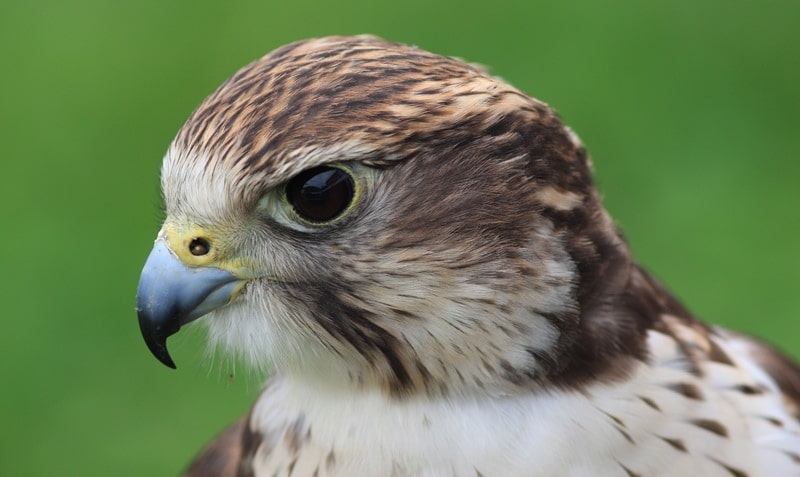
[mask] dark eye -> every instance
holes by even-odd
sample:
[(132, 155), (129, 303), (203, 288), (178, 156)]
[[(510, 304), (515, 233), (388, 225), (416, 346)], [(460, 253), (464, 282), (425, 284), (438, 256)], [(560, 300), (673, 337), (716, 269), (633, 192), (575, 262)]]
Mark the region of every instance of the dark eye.
[(352, 177), (344, 170), (332, 167), (322, 166), (304, 171), (290, 180), (286, 186), (286, 195), (289, 202), (300, 216), (312, 222), (320, 223), (329, 221), (335, 218), (345, 211), (352, 201), (355, 189)]

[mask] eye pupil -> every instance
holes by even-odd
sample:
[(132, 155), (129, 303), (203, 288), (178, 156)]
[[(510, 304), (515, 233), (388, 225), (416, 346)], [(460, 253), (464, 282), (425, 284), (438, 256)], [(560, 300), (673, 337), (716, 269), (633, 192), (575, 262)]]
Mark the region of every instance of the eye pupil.
[(195, 256), (202, 256), (208, 254), (210, 250), (210, 244), (207, 239), (201, 238), (195, 238), (190, 242), (189, 247), (190, 253)]
[(322, 166), (307, 170), (299, 174), (289, 181), (286, 187), (286, 194), (289, 202), (300, 216), (310, 221), (319, 223), (329, 221), (335, 218), (345, 211), (352, 201), (354, 194), (354, 183), (352, 177), (344, 170), (338, 168)]

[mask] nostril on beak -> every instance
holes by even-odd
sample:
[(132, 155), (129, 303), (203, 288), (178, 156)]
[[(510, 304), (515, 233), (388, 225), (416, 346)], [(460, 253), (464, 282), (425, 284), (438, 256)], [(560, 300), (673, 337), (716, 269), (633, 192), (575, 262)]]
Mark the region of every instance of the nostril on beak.
[(208, 240), (201, 237), (197, 237), (193, 238), (189, 245), (189, 250), (192, 255), (197, 256), (203, 256), (208, 254), (210, 250), (210, 244)]

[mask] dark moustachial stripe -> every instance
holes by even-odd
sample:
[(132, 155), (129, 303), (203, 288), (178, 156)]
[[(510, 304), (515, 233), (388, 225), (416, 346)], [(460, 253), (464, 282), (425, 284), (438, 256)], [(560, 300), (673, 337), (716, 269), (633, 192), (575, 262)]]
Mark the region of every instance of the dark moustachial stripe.
[(351, 345), (352, 349), (360, 354), (369, 362), (379, 367), (381, 361), (388, 365), (392, 375), (388, 385), (392, 394), (399, 396), (409, 392), (413, 384), (402, 353), (402, 346), (396, 337), (376, 324), (374, 318), (365, 311), (345, 304), (329, 285), (320, 285), (315, 287), (308, 286), (303, 292), (307, 296), (297, 297), (304, 303), (318, 304), (319, 308), (313, 310), (313, 315), (324, 329), (335, 338), (342, 339)]

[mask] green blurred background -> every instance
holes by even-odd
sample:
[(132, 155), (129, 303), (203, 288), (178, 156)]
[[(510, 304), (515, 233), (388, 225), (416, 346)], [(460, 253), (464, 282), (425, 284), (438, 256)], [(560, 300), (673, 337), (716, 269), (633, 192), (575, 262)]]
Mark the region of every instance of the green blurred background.
[(170, 340), (179, 371), (168, 370), (151, 357), (139, 335), (133, 308), (137, 277), (159, 225), (158, 169), (169, 141), (193, 108), (235, 69), (285, 43), (314, 35), (371, 33), (490, 66), (493, 72), (557, 108), (590, 148), (607, 203), (642, 262), (664, 279), (701, 317), (768, 338), (800, 357), (800, 212), (800, 133), (800, 1), (772, 1), (568, 2), (407, 1), (399, 2), (135, 1), (4, 1), (0, 10), (0, 144), (3, 148), (0, 196), (3, 322), (0, 348), (5, 365), (0, 394), (0, 476), (174, 476), (222, 425), (245, 412), (260, 387), (259, 380), (225, 360), (205, 358), (202, 333), (183, 333)]

